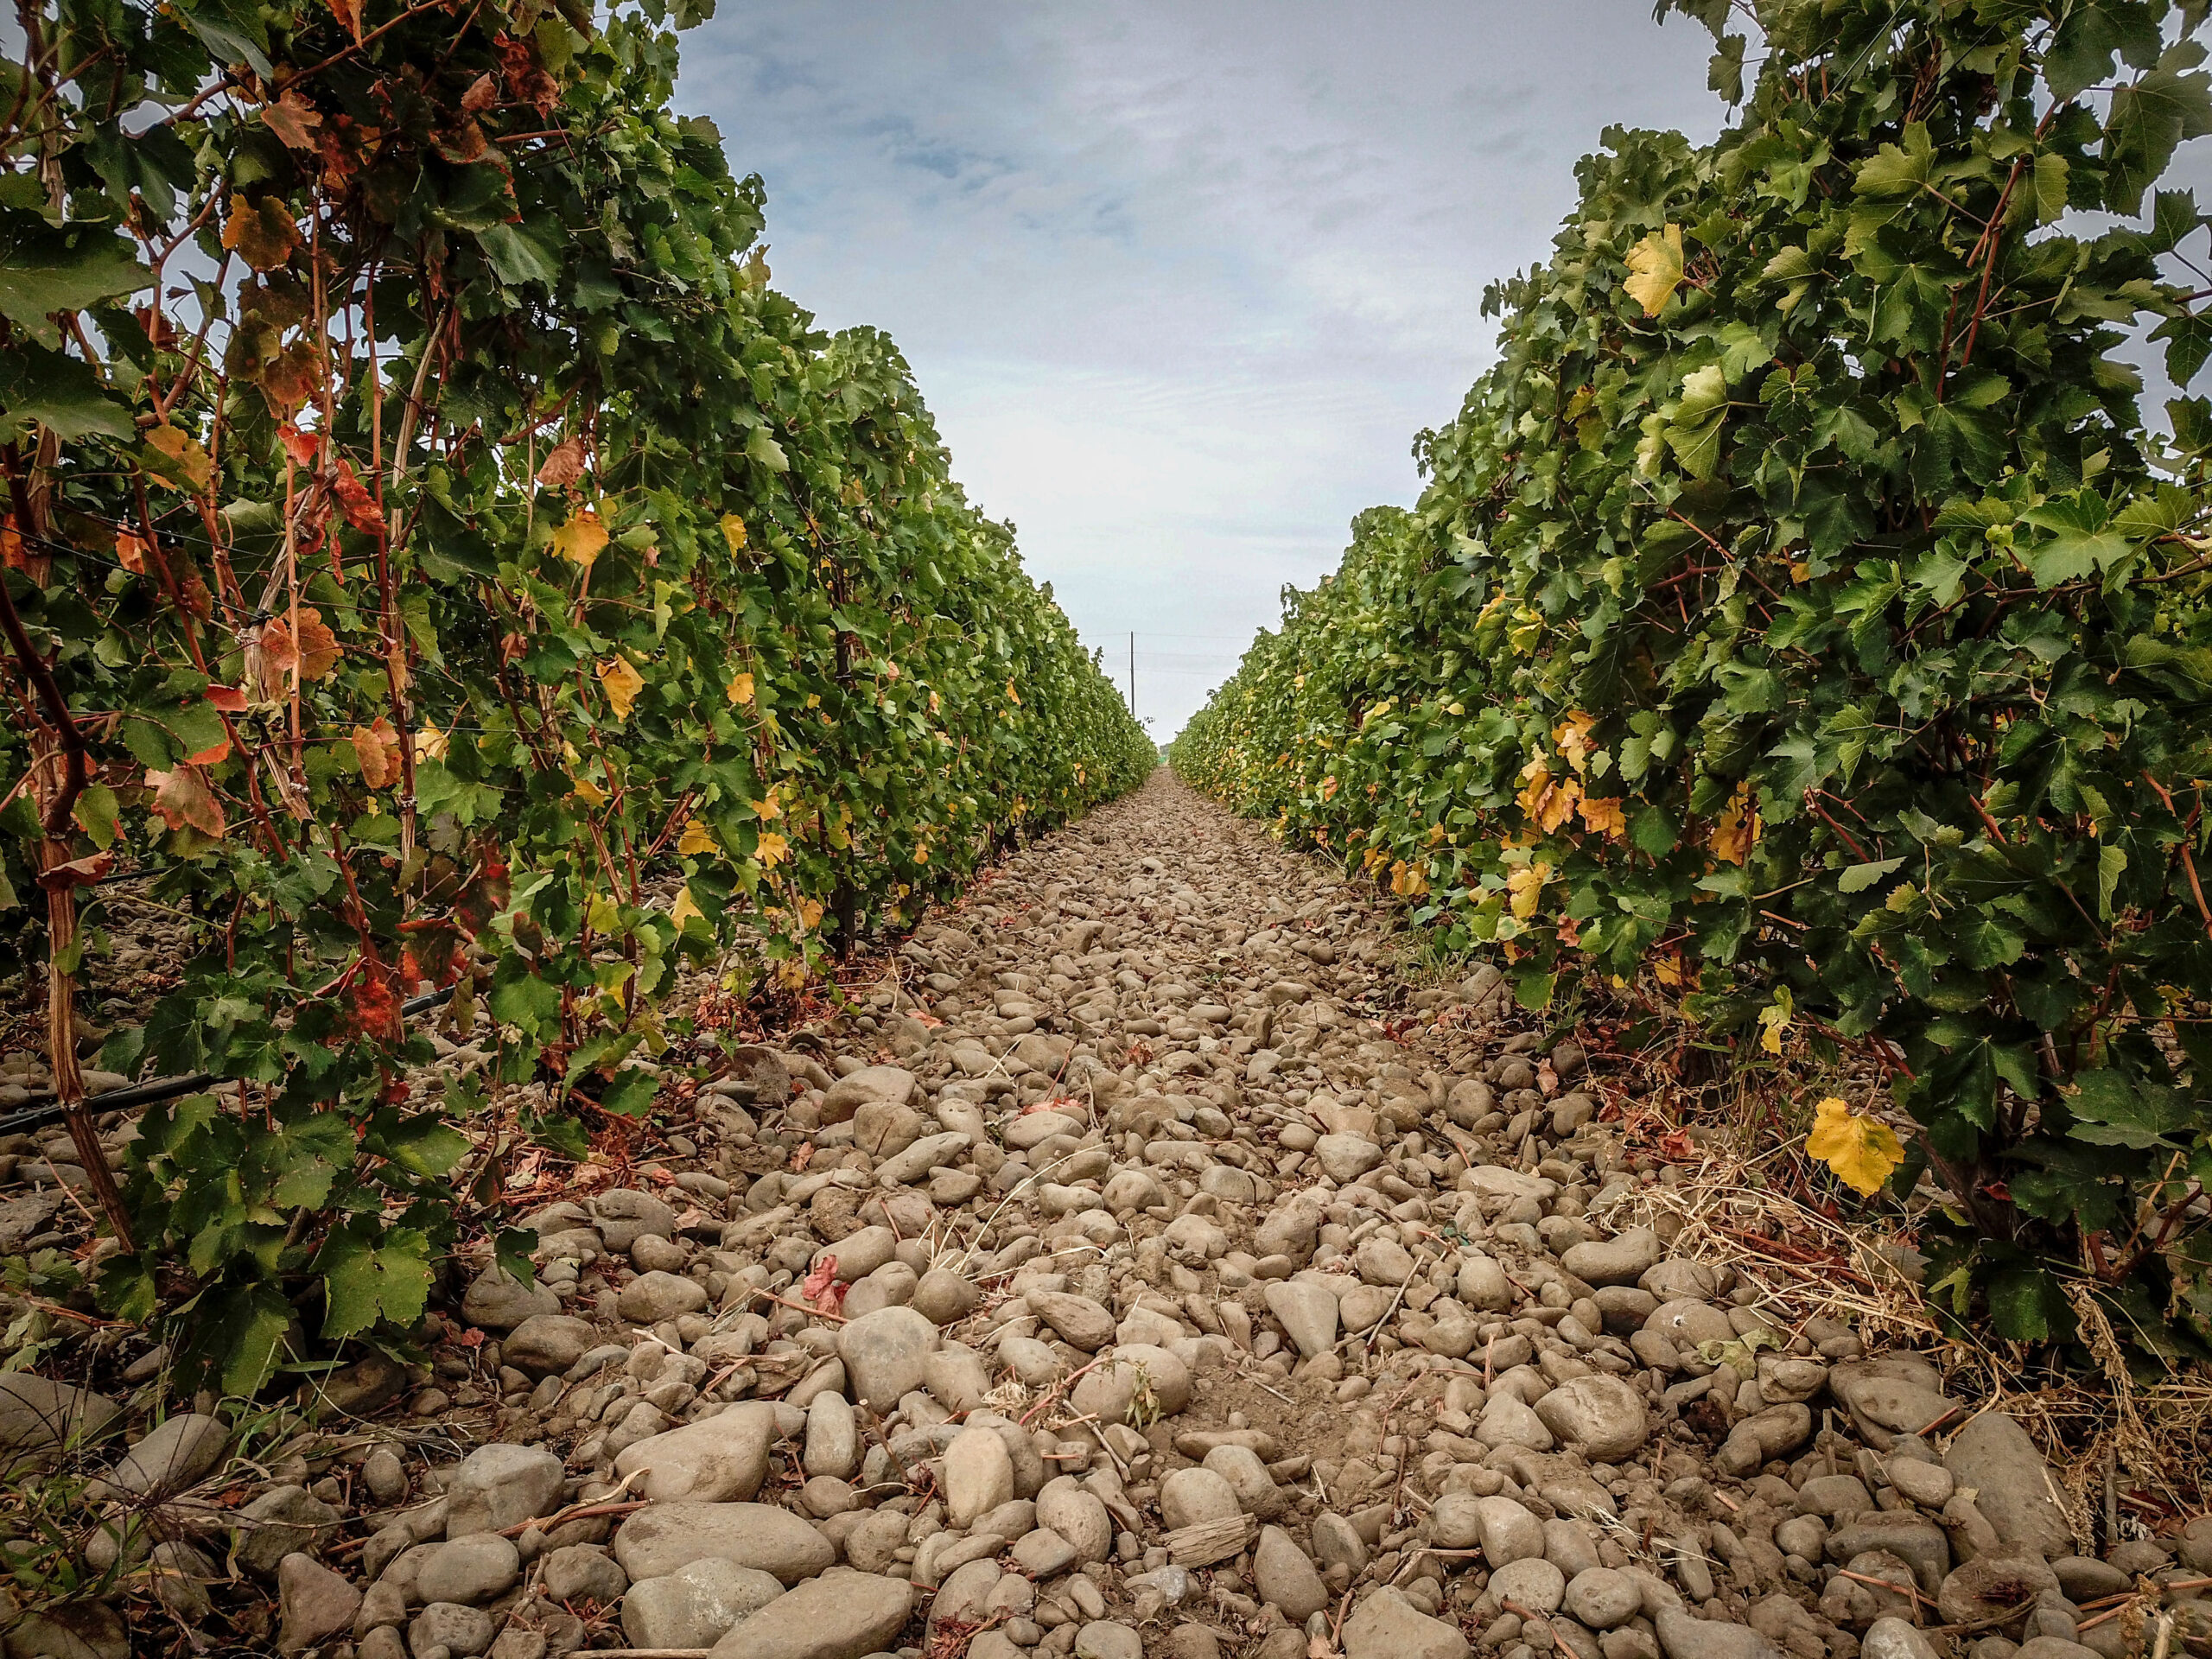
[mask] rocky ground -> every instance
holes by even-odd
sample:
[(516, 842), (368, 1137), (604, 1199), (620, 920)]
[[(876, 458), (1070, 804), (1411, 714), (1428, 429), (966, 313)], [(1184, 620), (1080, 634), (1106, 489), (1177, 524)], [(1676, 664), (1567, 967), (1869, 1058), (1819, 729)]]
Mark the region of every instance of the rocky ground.
[[(658, 1163), (578, 1169), (536, 1214), (537, 1280), (526, 1287), (480, 1262), (425, 1329), (434, 1367), (365, 1361), (322, 1383), (319, 1426), (270, 1444), (260, 1417), (206, 1400), (162, 1418), (150, 1355), (122, 1402), (23, 1373), (0, 1378), (0, 1443), (29, 1453), (62, 1422), (140, 1435), (82, 1495), (88, 1570), (145, 1561), (128, 1620), (111, 1595), (24, 1616), (6, 1640), (10, 1659), (186, 1650), (536, 1659), (586, 1648), (736, 1659), (1312, 1657), (1644, 1659), (2088, 1658), (2212, 1640), (2212, 1521), (2092, 1546), (2032, 1438), (2012, 1417), (1948, 1392), (1942, 1353), (1882, 1352), (1694, 1252), (1653, 1195), (1681, 1173), (1635, 1146), (1571, 1041), (1546, 1046), (1485, 969), (1458, 986), (1409, 988), (1391, 918), (1368, 891), (1273, 844), (1161, 773), (1137, 794), (1026, 850), (900, 950), (893, 974), (853, 1013), (736, 1053)], [(14, 1205), (53, 1196), (54, 1147), (16, 1148)]]

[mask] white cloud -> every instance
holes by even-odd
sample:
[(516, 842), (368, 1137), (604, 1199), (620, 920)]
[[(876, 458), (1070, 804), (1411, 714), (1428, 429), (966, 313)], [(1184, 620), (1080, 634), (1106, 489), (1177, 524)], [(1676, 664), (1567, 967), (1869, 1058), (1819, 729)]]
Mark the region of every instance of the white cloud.
[(897, 9), (849, 0), (730, 11), (686, 35), (679, 104), (718, 121), (736, 167), (766, 178), (772, 265), (779, 285), (833, 327), (881, 326), (907, 353), (973, 499), (1019, 526), (1026, 560), (1120, 671), (1128, 630), (1139, 632), (1139, 709), (1171, 734), (1227, 671), (1254, 629), (1274, 622), (1281, 584), (1309, 585), (1335, 563), (1354, 512), (1415, 496), (1412, 434), (1450, 417), (1489, 353), (1495, 325), (1478, 314), (1484, 287), (1541, 257), (1573, 195), (1572, 165), (1608, 124), (1678, 126), (1707, 137), (1723, 115), (1703, 86), (1707, 37), (1686, 22), (1654, 25), (1647, 0), (1452, 1), (1341, 8), (1297, 0), (1114, 6), (961, 0)]

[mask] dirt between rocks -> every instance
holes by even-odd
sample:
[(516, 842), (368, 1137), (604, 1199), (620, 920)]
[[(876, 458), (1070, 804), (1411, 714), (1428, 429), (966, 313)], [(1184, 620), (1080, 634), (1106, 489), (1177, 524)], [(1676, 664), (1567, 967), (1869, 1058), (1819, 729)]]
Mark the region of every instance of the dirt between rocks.
[[(1395, 920), (1371, 891), (1275, 844), (1161, 772), (1135, 794), (1021, 851), (898, 950), (894, 972), (849, 1012), (754, 1050), (699, 1093), (684, 1155), (650, 1192), (579, 1171), (580, 1198), (538, 1209), (537, 1283), (526, 1288), (481, 1265), (443, 1322), (435, 1375), (356, 1368), (331, 1390), (357, 1417), (251, 1490), (232, 1539), (245, 1584), (272, 1593), (268, 1648), (371, 1659), (537, 1658), (592, 1647), (754, 1659), (1460, 1659), (1476, 1649), (1510, 1659), (2116, 1659), (2166, 1631), (2167, 1649), (2212, 1650), (2212, 1522), (2161, 1539), (2081, 1537), (2034, 1441), (2011, 1417), (1955, 1399), (1928, 1356), (1869, 1356), (1843, 1322), (1787, 1313), (1726, 1267), (1669, 1252), (1675, 1229), (1629, 1224), (1661, 1178), (1591, 1090), (1574, 1044), (1543, 1045), (1487, 969), (1455, 986), (1408, 983)], [(484, 1389), (492, 1439), (457, 1461), (435, 1451), (461, 1387)], [(176, 1485), (243, 1481), (221, 1422), (196, 1432)], [(188, 1579), (221, 1552), (169, 1554)]]

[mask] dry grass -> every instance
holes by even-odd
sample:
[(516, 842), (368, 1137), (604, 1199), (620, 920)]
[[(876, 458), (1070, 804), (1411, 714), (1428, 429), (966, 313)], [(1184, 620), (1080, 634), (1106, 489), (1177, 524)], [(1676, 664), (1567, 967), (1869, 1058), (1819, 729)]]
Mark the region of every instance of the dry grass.
[(1729, 1269), (1758, 1294), (1754, 1306), (1774, 1322), (1800, 1332), (1809, 1319), (1825, 1317), (1852, 1325), (1870, 1345), (1919, 1344), (1939, 1338), (1940, 1327), (1891, 1251), (1909, 1247), (1904, 1239), (1832, 1217), (1794, 1198), (1763, 1173), (1763, 1166), (1793, 1156), (1786, 1147), (1751, 1158), (1730, 1149), (1706, 1148), (1695, 1166), (1682, 1166), (1679, 1183), (1633, 1188), (1603, 1215), (1609, 1227), (1649, 1225), (1672, 1238), (1672, 1253)]
[(1823, 1316), (1848, 1325), (1872, 1351), (1903, 1348), (1920, 1351), (1945, 1374), (1949, 1392), (1977, 1410), (2002, 1409), (2022, 1421), (2051, 1462), (2060, 1501), (2082, 1543), (2151, 1535), (2206, 1511), (2212, 1491), (2212, 1374), (2177, 1370), (2148, 1383), (2133, 1374), (2103, 1308), (2079, 1285), (2068, 1294), (2098, 1369), (2080, 1374), (2030, 1368), (2027, 1351), (1940, 1318), (1913, 1271), (1918, 1218), (1933, 1201), (1924, 1191), (1906, 1205), (1864, 1205), (1839, 1189), (1790, 1131), (1796, 1101), (1837, 1092), (1878, 1113), (1887, 1103), (1876, 1079), (1774, 1073), (1737, 1076), (1719, 1087), (1686, 1088), (1650, 1056), (1614, 1057), (1630, 1063), (1599, 1084), (1632, 1149), (1672, 1167), (1668, 1179), (1624, 1192), (1602, 1216), (1609, 1227), (1649, 1224), (1671, 1239), (1672, 1252), (1728, 1269), (1756, 1292), (1755, 1309), (1793, 1332)]

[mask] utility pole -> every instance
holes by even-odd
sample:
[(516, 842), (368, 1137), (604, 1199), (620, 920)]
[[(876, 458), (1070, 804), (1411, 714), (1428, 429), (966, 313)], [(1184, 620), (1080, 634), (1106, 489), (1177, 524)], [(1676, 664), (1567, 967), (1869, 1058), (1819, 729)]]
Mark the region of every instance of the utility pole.
[(1133, 630), (1128, 636), (1128, 700), (1131, 715), (1135, 715), (1135, 634)]

